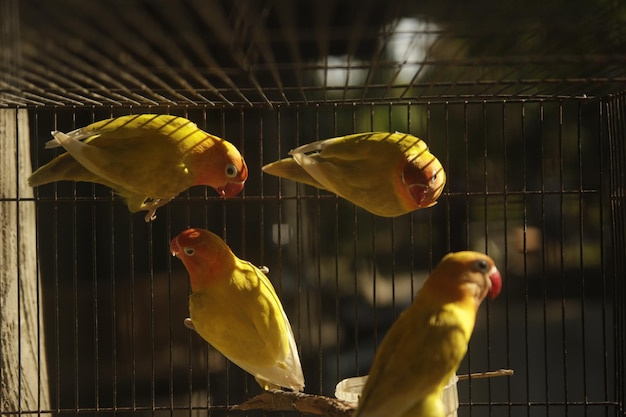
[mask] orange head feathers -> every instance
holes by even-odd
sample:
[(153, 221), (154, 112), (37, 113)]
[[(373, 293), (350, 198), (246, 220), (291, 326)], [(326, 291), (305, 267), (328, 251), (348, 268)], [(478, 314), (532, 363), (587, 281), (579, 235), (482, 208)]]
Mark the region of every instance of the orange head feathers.
[(191, 228), (184, 231), (177, 236), (171, 241), (170, 248), (170, 252), (182, 261), (189, 273), (192, 291), (196, 291), (209, 283), (214, 279), (228, 276), (222, 271), (233, 267), (233, 253), (223, 240), (216, 235), (204, 229)]
[[(191, 157), (192, 163), (189, 165), (195, 167), (195, 180), (193, 185), (204, 185), (211, 186), (224, 198), (232, 197), (241, 192), (248, 177), (248, 169), (244, 159), (236, 147), (229, 142), (214, 136), (207, 134), (207, 138), (199, 143), (197, 150), (192, 149), (193, 153)], [(202, 146), (206, 143), (209, 146)]]
[(442, 192), (446, 182), (446, 174), (439, 160), (425, 149), (418, 157), (413, 157), (406, 162), (402, 171), (401, 179), (403, 183), (407, 188), (418, 208), (426, 208), (434, 205)]

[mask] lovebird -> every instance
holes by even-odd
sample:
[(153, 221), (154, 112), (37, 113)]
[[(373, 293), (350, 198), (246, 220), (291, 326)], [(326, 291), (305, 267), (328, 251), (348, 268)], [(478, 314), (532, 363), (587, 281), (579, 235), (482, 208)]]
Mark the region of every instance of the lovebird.
[(442, 401), (443, 389), (450, 378), (456, 371), (467, 350), (468, 343), (473, 331), (477, 311), (483, 299), (488, 295), (493, 299), (498, 295), (502, 287), (501, 276), (491, 258), (478, 252), (465, 251), (447, 254), (435, 268), (415, 297), (413, 302), (396, 320), (383, 339), (375, 355), (368, 378), (363, 389), (354, 417), (444, 417), (444, 407)]
[(322, 140), (301, 146), (289, 152), (290, 157), (266, 165), (261, 169), (269, 174), (307, 184), (320, 189), (328, 190), (374, 214), (385, 217), (396, 217), (418, 209), (434, 206), (443, 189), (446, 181), (446, 174), (439, 160), (430, 152), (424, 141), (412, 135), (403, 133), (367, 132)]
[(232, 362), (255, 377), (260, 386), (265, 390), (283, 387), (296, 391), (303, 391), (304, 379), (298, 352), (291, 326), (280, 301), (270, 281), (262, 271), (250, 263), (237, 257), (220, 237), (204, 229), (193, 228), (184, 231), (172, 240), (170, 246), (171, 253), (182, 261), (188, 271), (192, 292), (189, 298), (189, 306), (191, 326), (205, 340)]
[(131, 213), (147, 210), (146, 221), (154, 220), (156, 210), (170, 201), (178, 194), (195, 185), (207, 185), (212, 187), (224, 198), (232, 197), (242, 190), (248, 175), (246, 163), (237, 148), (227, 141), (203, 131), (188, 119), (172, 115), (138, 114), (102, 120), (67, 133), (52, 131), (53, 138), (45, 144), (46, 148), (62, 147), (67, 151), (35, 171), (28, 179), (29, 185), (33, 187), (56, 181), (68, 180), (99, 183), (111, 188), (124, 199)]

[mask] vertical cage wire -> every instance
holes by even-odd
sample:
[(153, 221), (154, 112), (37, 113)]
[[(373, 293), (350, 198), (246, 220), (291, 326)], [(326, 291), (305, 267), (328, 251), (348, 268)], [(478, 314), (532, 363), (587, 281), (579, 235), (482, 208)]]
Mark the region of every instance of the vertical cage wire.
[(621, 412), (625, 410), (626, 390), (626, 380), (624, 374), (620, 373), (617, 369), (626, 369), (624, 342), (626, 338), (626, 312), (623, 301), (626, 296), (626, 285), (623, 278), (626, 273), (626, 262), (623, 255), (626, 251), (626, 182), (624, 172), (624, 166), (626, 166), (626, 144), (624, 138), (626, 134), (626, 97), (623, 93), (606, 100), (604, 109), (607, 116), (607, 133), (609, 145), (610, 172), (610, 185), (609, 198), (611, 214), (611, 235), (613, 248), (612, 252), (615, 256), (612, 260), (615, 277), (622, 277), (615, 280), (613, 288), (616, 308), (615, 317), (618, 343), (616, 349), (616, 394), (621, 401)]

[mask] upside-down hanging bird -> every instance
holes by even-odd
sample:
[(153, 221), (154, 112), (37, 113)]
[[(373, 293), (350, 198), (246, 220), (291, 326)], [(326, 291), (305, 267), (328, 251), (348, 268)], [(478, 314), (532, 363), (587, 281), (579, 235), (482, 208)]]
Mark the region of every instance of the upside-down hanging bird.
[(303, 145), (289, 152), (290, 157), (265, 165), (262, 170), (269, 174), (307, 184), (317, 188), (327, 190), (377, 215), (387, 217), (396, 217), (418, 209), (429, 207), (435, 204), (445, 185), (446, 174), (439, 160), (430, 152), (424, 141), (410, 134), (381, 132), (367, 132), (323, 140)]

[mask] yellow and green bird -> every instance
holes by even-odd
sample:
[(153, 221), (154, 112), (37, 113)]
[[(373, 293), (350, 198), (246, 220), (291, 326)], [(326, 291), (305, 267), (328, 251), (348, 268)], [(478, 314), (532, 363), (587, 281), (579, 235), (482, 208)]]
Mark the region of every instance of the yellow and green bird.
[(203, 229), (192, 228), (184, 231), (172, 240), (169, 251), (183, 262), (189, 274), (192, 293), (189, 300), (191, 326), (200, 336), (231, 361), (254, 376), (264, 390), (283, 387), (298, 391), (303, 391), (304, 379), (298, 352), (291, 326), (280, 301), (270, 281), (262, 271), (249, 262), (239, 259), (222, 239), (213, 233)]
[(362, 392), (354, 417), (444, 417), (444, 407), (442, 401), (443, 389), (460, 364), (466, 353), (469, 341), (473, 331), (477, 311), (483, 299), (488, 295), (494, 299), (499, 293), (502, 286), (501, 276), (491, 258), (478, 252), (464, 251), (447, 254), (435, 268), (415, 297), (414, 301), (396, 320), (385, 336), (375, 355), (368, 378)]
[(146, 221), (153, 220), (157, 209), (191, 186), (200, 185), (212, 186), (223, 198), (234, 196), (241, 191), (248, 176), (248, 169), (242, 156), (235, 146), (225, 140), (199, 129), (196, 124), (185, 118), (171, 115), (137, 114), (102, 120), (67, 133), (56, 131), (51, 132), (54, 138), (46, 143), (46, 149), (61, 146), (67, 151), (35, 171), (28, 179), (30, 186), (38, 186), (52, 182), (67, 180), (99, 183), (111, 188), (124, 199), (131, 213), (147, 209)]
[(418, 209), (429, 207), (435, 204), (445, 185), (446, 175), (441, 163), (429, 150), (424, 141), (410, 134), (395, 132), (367, 132), (323, 140), (300, 146), (289, 153), (290, 157), (265, 165), (263, 171), (272, 175), (289, 179), (332, 192), (376, 215), (387, 217), (396, 217)]

